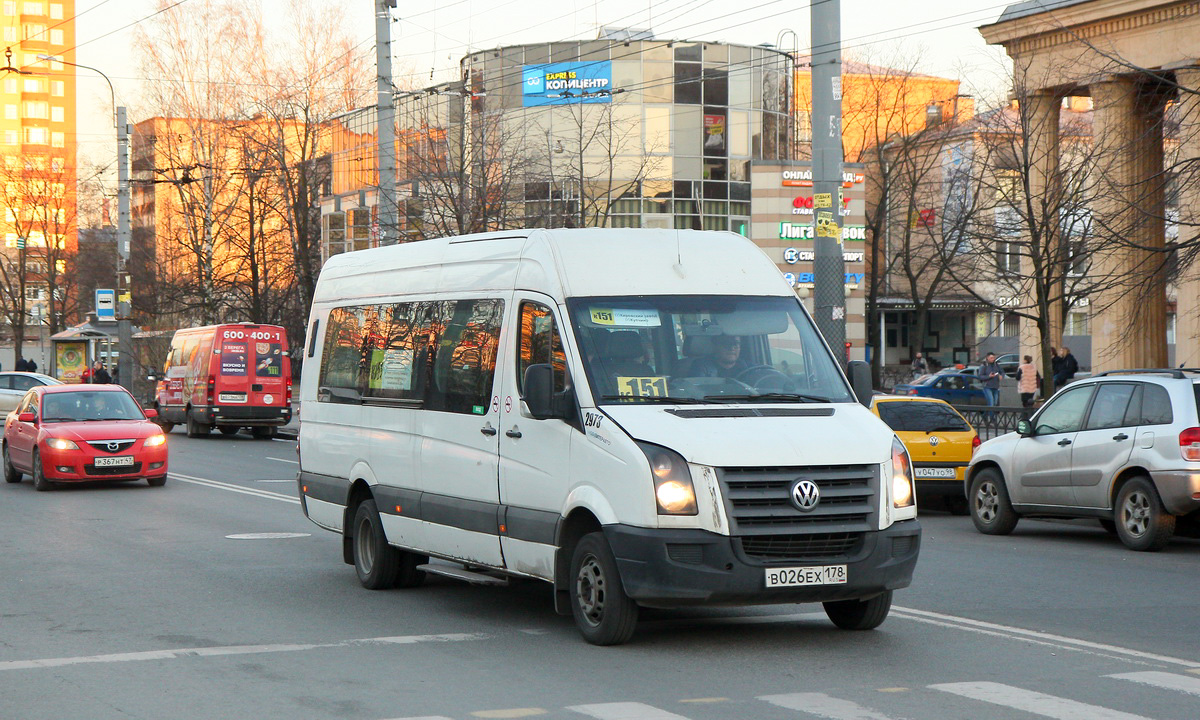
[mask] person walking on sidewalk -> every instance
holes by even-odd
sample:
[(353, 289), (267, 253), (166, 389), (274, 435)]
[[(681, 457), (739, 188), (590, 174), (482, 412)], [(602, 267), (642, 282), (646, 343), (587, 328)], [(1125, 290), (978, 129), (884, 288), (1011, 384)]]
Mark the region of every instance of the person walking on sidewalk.
[(995, 353), (988, 352), (984, 362), (979, 368), (978, 375), (982, 382), (984, 391), (990, 406), (997, 406), (999, 402), (999, 392), (1000, 382), (1004, 374), (1002, 369), (996, 361)]
[(1016, 378), (1023, 408), (1031, 408), (1041, 383), (1041, 376), (1033, 362), (1032, 356), (1026, 354), (1023, 358), (1023, 363), (1018, 366)]
[(928, 373), (928, 365), (926, 360), (921, 352), (917, 352), (911, 364), (911, 369), (913, 380), (917, 379)]

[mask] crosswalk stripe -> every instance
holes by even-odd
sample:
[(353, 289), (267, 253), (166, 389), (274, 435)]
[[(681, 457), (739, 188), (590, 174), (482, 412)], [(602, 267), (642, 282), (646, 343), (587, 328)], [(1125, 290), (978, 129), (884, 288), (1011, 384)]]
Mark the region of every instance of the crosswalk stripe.
[(1179, 691), (1195, 695), (1200, 695), (1200, 678), (1193, 677), (1158, 671), (1146, 671), (1117, 674), (1107, 676), (1162, 688)]
[(689, 720), (685, 717), (641, 703), (629, 702), (595, 704), (571, 706), (566, 709), (590, 716), (599, 720)]
[(929, 688), (1030, 713), (1060, 720), (1150, 720), (1145, 717), (1007, 685), (991, 682), (962, 682), (930, 685)]
[(888, 717), (849, 701), (837, 698), (821, 693), (794, 693), (758, 697), (758, 699), (778, 706), (803, 712), (830, 720), (889, 720)]

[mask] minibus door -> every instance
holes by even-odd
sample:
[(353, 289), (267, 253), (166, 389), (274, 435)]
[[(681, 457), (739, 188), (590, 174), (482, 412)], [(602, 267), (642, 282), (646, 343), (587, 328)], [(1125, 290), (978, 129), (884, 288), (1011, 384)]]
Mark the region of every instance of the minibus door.
[(433, 329), (429, 383), (416, 431), (419, 435), (418, 484), (421, 491), (420, 510), (427, 547), (431, 553), (492, 566), (503, 566), (499, 537), (498, 442), (498, 410), (492, 400), (497, 390), (495, 373), (504, 301), (489, 298), (432, 302), (428, 322)]
[(553, 310), (554, 304), (549, 298), (531, 293), (518, 293), (514, 299), (510, 326), (516, 331), (516, 342), (507, 351), (500, 402), (500, 483), (501, 501), (505, 507), (505, 532), (500, 535), (506, 564), (511, 569), (552, 580), (556, 529), (567, 490), (570, 486), (570, 449), (576, 428), (561, 418), (536, 419), (521, 400), (525, 368), (532, 364), (551, 364), (554, 370), (554, 389), (559, 392), (569, 385), (569, 372), (560, 329)]

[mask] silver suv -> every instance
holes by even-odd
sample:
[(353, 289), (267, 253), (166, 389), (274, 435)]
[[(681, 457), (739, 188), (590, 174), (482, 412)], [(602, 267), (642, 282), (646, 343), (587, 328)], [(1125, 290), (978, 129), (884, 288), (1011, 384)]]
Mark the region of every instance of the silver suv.
[(1003, 535), (1012, 532), (1020, 517), (1095, 518), (1132, 550), (1159, 550), (1169, 542), (1179, 523), (1191, 532), (1200, 524), (1200, 369), (1113, 371), (1065, 386), (1030, 419), (1018, 422), (1018, 431), (984, 442), (978, 449), (967, 470), (965, 488), (974, 524), (981, 533)]

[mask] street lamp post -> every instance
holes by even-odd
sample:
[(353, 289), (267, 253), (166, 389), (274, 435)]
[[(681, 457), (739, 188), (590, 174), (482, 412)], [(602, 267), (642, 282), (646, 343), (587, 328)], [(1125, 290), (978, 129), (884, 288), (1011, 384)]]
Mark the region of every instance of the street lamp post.
[(64, 64), (93, 71), (105, 79), (110, 91), (117, 134), (118, 210), (117, 239), (117, 307), (119, 360), (117, 367), (120, 384), (130, 389), (133, 385), (132, 340), (130, 283), (126, 268), (130, 253), (131, 236), (130, 209), (130, 191), (128, 161), (128, 127), (125, 107), (116, 105), (114, 88), (108, 76), (97, 68), (68, 61), (46, 55), (38, 55), (39, 60), (60, 62)]

